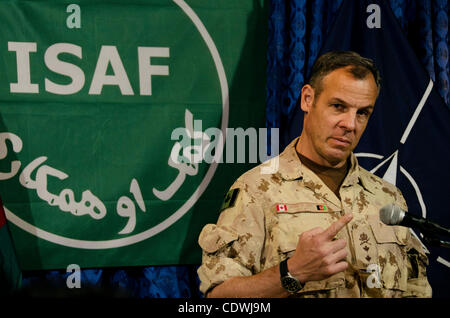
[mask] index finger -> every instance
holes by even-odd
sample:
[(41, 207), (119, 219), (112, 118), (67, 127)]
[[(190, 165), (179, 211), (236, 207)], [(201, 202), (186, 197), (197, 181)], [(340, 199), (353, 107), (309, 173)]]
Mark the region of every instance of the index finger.
[(322, 234), (328, 239), (333, 239), (338, 233), (346, 224), (350, 222), (353, 217), (352, 213), (347, 213), (329, 226)]

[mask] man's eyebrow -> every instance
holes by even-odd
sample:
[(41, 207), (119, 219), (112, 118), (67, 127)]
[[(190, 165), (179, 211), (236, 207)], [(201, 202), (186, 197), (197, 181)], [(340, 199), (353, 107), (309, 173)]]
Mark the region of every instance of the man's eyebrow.
[(337, 103), (339, 104), (348, 105), (348, 103), (341, 99), (339, 98), (335, 97), (330, 100), (330, 104), (334, 104)]
[[(330, 101), (330, 104), (341, 104), (347, 106), (351, 106), (350, 104), (343, 100), (337, 97), (333, 97)], [(370, 110), (374, 108), (374, 106), (372, 105), (368, 105), (360, 108), (361, 109), (370, 109)]]

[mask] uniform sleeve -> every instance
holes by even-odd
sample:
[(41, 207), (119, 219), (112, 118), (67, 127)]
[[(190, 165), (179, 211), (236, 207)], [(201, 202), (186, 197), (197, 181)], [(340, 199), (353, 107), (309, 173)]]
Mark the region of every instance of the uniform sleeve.
[(260, 271), (260, 259), (265, 237), (264, 222), (264, 215), (263, 211), (260, 207), (255, 196), (247, 192), (248, 186), (241, 182), (237, 181), (231, 188), (228, 194), (232, 194), (232, 190), (237, 189), (236, 197), (230, 202), (223, 206), (217, 224), (207, 224), (203, 229), (199, 237), (199, 244), (202, 249), (202, 264), (197, 271), (201, 282), (200, 287), (201, 292), (205, 294), (219, 284), (232, 277), (239, 276), (250, 276)]
[[(407, 289), (403, 296), (406, 297), (413, 297), (428, 298), (432, 296), (432, 289), (427, 278), (426, 267), (428, 266), (429, 262), (423, 246), (419, 239), (415, 237), (409, 229), (408, 230), (406, 236), (406, 243), (407, 265), (408, 272)], [(407, 206), (404, 198), (399, 189), (398, 191), (398, 199), (396, 203), (399, 206), (404, 210), (407, 211)]]

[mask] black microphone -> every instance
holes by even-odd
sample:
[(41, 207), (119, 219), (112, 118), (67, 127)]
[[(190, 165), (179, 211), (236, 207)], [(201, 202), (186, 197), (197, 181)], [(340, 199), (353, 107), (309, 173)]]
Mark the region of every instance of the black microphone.
[(450, 230), (443, 227), (424, 218), (420, 217), (414, 216), (404, 211), (399, 207), (393, 204), (388, 204), (380, 209), (379, 213), (380, 219), (384, 224), (389, 225), (398, 225), (408, 227), (418, 227), (425, 234), (438, 234), (450, 236)]

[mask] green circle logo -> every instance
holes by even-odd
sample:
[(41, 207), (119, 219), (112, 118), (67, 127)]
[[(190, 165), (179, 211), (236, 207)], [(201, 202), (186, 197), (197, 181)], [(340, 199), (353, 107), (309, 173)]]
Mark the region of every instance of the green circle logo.
[[(4, 199), (7, 219), (23, 230), (47, 241), (69, 247), (85, 249), (105, 249), (126, 246), (145, 240), (167, 229), (191, 209), (208, 186), (217, 168), (217, 162), (192, 162), (173, 132), (177, 128), (184, 129), (194, 145), (212, 142), (206, 133), (197, 130), (196, 121), (201, 122), (204, 127), (218, 127), (224, 136), (228, 123), (228, 85), (221, 58), (212, 38), (197, 14), (183, 0), (173, 0), (173, 6), (147, 12), (138, 7), (128, 6), (126, 12), (117, 8), (105, 16), (97, 14), (95, 4), (83, 9), (84, 21), (80, 30), (89, 30), (89, 38), (82, 32), (61, 36), (55, 35), (53, 43), (20, 39), (8, 42), (6, 75), (11, 84), (2, 114), (2, 132), (0, 136), (0, 185)], [(223, 150), (223, 140), (215, 145), (215, 156), (220, 157)]]

